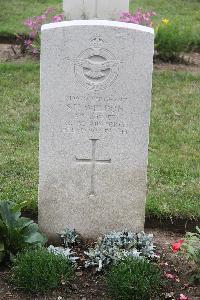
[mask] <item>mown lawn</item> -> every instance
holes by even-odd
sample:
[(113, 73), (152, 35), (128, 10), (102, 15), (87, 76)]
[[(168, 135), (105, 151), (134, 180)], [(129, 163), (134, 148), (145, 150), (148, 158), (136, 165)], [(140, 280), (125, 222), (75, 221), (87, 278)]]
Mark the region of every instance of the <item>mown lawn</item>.
[(153, 95), (150, 136), (149, 167), (148, 177), (149, 181), (149, 191), (148, 196), (147, 211), (149, 215), (163, 216), (200, 217), (200, 143), (200, 128), (199, 124), (200, 108), (200, 103), (199, 99), (200, 91), (200, 75), (193, 75), (188, 73), (168, 71), (163, 73), (155, 73), (153, 79)]
[[(148, 176), (149, 190), (146, 210), (148, 215), (169, 217), (176, 216), (190, 218), (200, 218), (200, 186), (199, 182), (200, 160), (200, 129), (199, 125), (200, 105), (199, 97), (200, 91), (200, 75), (193, 75), (181, 72), (166, 71), (162, 72), (155, 71), (153, 82), (153, 100), (152, 109)], [(0, 158), (0, 199), (8, 199), (16, 201), (29, 200), (29, 208), (37, 209), (38, 163), (38, 141), (39, 119), (39, 65), (31, 63), (23, 64), (6, 64), (0, 64), (0, 93), (1, 97), (0, 134), (1, 141)]]
[(26, 0), (0, 0), (0, 36), (6, 36), (21, 33), (25, 33), (26, 29), (23, 23), (24, 20), (30, 17), (40, 15), (49, 7), (53, 7), (57, 8), (59, 12), (60, 11), (62, 7), (62, 0), (30, 0), (32, 1)]
[(0, 64), (0, 108), (1, 112), (0, 121), (1, 126), (0, 131), (1, 146), (0, 147), (0, 199), (7, 199), (17, 201), (21, 201), (26, 200), (30, 202), (29, 206), (35, 208), (37, 199), (38, 169), (38, 136), (39, 124), (38, 120), (39, 114), (39, 66), (35, 64), (28, 64), (24, 65), (16, 64)]
[[(199, 0), (175, 0), (171, 1), (167, 0), (132, 0), (130, 7), (132, 12), (139, 8), (146, 10), (151, 10), (155, 11), (158, 15), (155, 21), (155, 24), (163, 18), (167, 18), (173, 23), (178, 23), (182, 31), (185, 31), (188, 36), (188, 31), (190, 32), (189, 36), (194, 46), (200, 47), (200, 4)], [(6, 36), (11, 34), (22, 33), (26, 32), (26, 28), (23, 26), (23, 22), (26, 18), (41, 14), (45, 9), (51, 6), (56, 7), (59, 11), (62, 7), (62, 0), (34, 0), (30, 1), (26, 0), (0, 0), (0, 36)]]

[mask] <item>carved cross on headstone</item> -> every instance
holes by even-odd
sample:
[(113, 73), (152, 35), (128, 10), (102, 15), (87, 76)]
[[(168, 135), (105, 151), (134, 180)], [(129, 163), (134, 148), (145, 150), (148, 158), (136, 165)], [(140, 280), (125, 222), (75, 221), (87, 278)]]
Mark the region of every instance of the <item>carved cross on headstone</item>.
[(95, 168), (96, 164), (106, 164), (111, 163), (111, 159), (105, 160), (96, 160), (96, 144), (98, 140), (99, 139), (91, 139), (92, 143), (92, 158), (90, 159), (80, 159), (76, 157), (76, 162), (83, 163), (90, 163), (91, 165), (91, 189), (89, 195), (94, 196), (95, 194)]

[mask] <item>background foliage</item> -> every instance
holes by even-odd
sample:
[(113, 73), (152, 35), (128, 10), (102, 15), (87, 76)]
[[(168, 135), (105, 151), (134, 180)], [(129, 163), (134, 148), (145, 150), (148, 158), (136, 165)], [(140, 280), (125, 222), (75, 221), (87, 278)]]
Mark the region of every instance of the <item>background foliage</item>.
[[(157, 13), (157, 17), (155, 20), (155, 26), (164, 18), (169, 19), (171, 23), (177, 25), (180, 29), (181, 32), (186, 32), (190, 31), (190, 36), (193, 47), (200, 47), (200, 37), (199, 33), (200, 29), (200, 4), (199, 0), (175, 0), (171, 1), (163, 0), (130, 0), (130, 10), (133, 14), (139, 7), (146, 11), (154, 11)], [(58, 12), (62, 7), (62, 0), (32, 0), (31, 2), (26, 0), (11, 0), (7, 1), (3, 0), (0, 0), (0, 36), (5, 36), (7, 35), (26, 32), (26, 29), (23, 25), (23, 21), (29, 17), (40, 15), (44, 11), (50, 6), (52, 6), (58, 9)]]

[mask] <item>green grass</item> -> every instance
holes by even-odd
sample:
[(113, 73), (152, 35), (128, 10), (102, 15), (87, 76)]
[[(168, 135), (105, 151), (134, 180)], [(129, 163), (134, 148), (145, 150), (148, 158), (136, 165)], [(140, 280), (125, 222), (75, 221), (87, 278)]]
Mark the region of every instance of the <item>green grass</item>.
[(149, 181), (149, 188), (147, 210), (148, 215), (165, 216), (178, 216), (191, 218), (200, 217), (200, 184), (199, 180), (200, 168), (200, 128), (199, 124), (200, 106), (199, 96), (200, 92), (200, 75), (194, 75), (186, 73), (169, 71), (161, 74), (155, 72), (153, 83), (153, 95), (150, 136), (149, 169), (148, 175)]
[[(200, 46), (200, 4), (199, 0), (175, 0), (171, 1), (167, 0), (135, 0), (131, 2), (131, 11), (133, 12), (140, 7), (147, 11), (147, 10), (151, 10), (155, 11), (158, 15), (157, 19), (161, 20), (162, 18), (166, 18), (170, 19), (170, 22), (177, 22), (180, 26), (182, 30), (191, 31), (191, 39), (194, 45)], [(26, 0), (0, 0), (0, 36), (5, 36), (18, 33), (22, 33), (26, 32), (26, 28), (23, 26), (23, 22), (26, 18), (41, 14), (47, 7), (52, 6), (61, 9), (62, 5), (62, 0), (34, 0), (30, 1)]]
[(30, 208), (35, 208), (37, 199), (38, 169), (38, 135), (39, 125), (38, 121), (39, 111), (39, 66), (35, 64), (18, 65), (16, 64), (0, 64), (0, 96), (1, 94), (0, 108), (1, 112), (0, 121), (1, 128), (0, 129), (1, 148), (0, 153), (0, 199), (5, 199), (14, 200), (19, 202), (25, 200), (30, 201)]
[(58, 9), (59, 10), (61, 10), (62, 6), (62, 0), (34, 0), (28, 1), (30, 0), (0, 0), (0, 36), (6, 36), (15, 34), (20, 33), (26, 33), (26, 29), (23, 23), (24, 20), (30, 17), (41, 15), (48, 7), (52, 7), (52, 6)]
[[(199, 99), (200, 89), (200, 75), (194, 75), (181, 72), (166, 71), (164, 72), (155, 72), (153, 83), (153, 96), (150, 137), (149, 166), (148, 176), (149, 188), (147, 207), (147, 214), (162, 217), (176, 216), (190, 218), (200, 218), (200, 187), (199, 182), (200, 160), (200, 129), (199, 125), (200, 105)], [(39, 119), (39, 64), (29, 64), (0, 64), (0, 82), (1, 106), (0, 127), (1, 139), (0, 160), (1, 188), (0, 199), (9, 199), (17, 201), (29, 200), (29, 208), (37, 208), (38, 167), (38, 141)]]

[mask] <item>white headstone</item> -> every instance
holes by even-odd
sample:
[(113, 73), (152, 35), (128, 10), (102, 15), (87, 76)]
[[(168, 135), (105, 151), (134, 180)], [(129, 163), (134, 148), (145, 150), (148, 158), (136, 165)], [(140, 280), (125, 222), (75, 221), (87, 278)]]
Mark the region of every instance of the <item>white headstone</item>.
[(39, 223), (42, 230), (51, 237), (67, 227), (76, 230), (85, 237), (92, 238), (112, 230), (120, 230), (127, 229), (140, 232), (144, 226), (149, 132), (149, 126), (151, 95), (151, 84), (153, 63), (154, 34), (152, 29), (138, 25), (108, 21), (96, 21), (75, 21), (44, 25), (42, 29), (41, 72), (41, 112), (40, 135), (40, 171), (39, 194)]
[(119, 20), (120, 14), (122, 12), (128, 12), (129, 10), (129, 0), (63, 0), (63, 8), (65, 15), (68, 20), (90, 19), (102, 19)]

